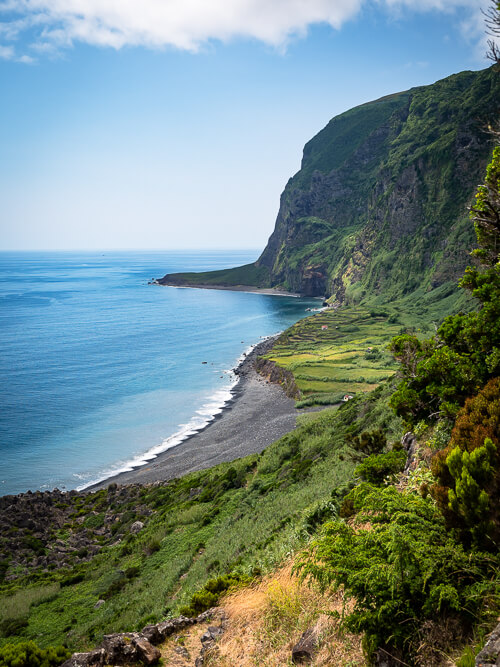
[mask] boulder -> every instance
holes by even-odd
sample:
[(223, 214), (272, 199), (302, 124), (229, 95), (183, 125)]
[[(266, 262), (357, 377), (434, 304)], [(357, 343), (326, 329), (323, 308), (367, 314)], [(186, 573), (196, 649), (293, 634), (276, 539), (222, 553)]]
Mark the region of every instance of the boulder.
[(163, 636), (159, 630), (158, 625), (149, 625), (144, 627), (141, 631), (141, 635), (143, 635), (150, 643), (155, 644), (160, 644), (163, 640)]
[(201, 641), (204, 646), (206, 643), (215, 641), (216, 638), (223, 633), (223, 629), (219, 626), (209, 626), (205, 633), (201, 637)]
[(144, 637), (140, 637), (132, 641), (137, 649), (138, 656), (142, 663), (147, 665), (151, 665), (155, 664), (159, 661), (161, 657), (161, 653), (159, 649), (154, 646)]
[(63, 667), (102, 667), (105, 663), (105, 658), (106, 658), (104, 649), (100, 648), (86, 653), (75, 653), (60, 666)]
[(133, 663), (138, 661), (137, 649), (132, 640), (139, 635), (136, 633), (117, 633), (119, 634), (105, 635), (101, 647), (105, 652), (107, 664), (118, 665)]
[(142, 530), (144, 526), (144, 524), (140, 521), (135, 521), (130, 527), (130, 532), (134, 534), (136, 534)]

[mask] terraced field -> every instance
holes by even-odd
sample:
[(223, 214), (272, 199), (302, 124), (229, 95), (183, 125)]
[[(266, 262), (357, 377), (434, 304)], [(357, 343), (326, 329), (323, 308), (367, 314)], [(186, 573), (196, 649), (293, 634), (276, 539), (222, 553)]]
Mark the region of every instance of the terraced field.
[(281, 335), (271, 352), (265, 357), (293, 373), (297, 384), (305, 399), (304, 404), (339, 402), (344, 395), (370, 391), (381, 382), (394, 374), (397, 366), (392, 356), (387, 350), (388, 343), (401, 329), (401, 324), (396, 316), (381, 310), (370, 310), (360, 306), (338, 309), (329, 308), (309, 318), (300, 321)]

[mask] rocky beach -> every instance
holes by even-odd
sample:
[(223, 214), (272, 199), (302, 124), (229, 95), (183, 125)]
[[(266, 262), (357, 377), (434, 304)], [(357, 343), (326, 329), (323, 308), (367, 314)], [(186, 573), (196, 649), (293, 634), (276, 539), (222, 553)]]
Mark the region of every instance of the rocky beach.
[(259, 452), (295, 427), (297, 412), (294, 400), (287, 396), (280, 385), (270, 381), (255, 371), (256, 359), (269, 350), (277, 337), (272, 337), (256, 345), (235, 370), (239, 380), (233, 389), (233, 397), (210, 424), (178, 445), (160, 454), (153, 460), (147, 464), (107, 479), (86, 489), (92, 491), (107, 487), (110, 483), (125, 484), (149, 484), (154, 482), (165, 481), (224, 462)]

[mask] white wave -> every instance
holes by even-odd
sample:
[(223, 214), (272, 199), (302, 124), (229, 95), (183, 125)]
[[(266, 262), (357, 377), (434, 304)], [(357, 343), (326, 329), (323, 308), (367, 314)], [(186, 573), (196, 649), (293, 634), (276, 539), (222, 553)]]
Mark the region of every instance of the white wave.
[(121, 473), (129, 472), (152, 461), (160, 454), (180, 444), (205, 428), (219, 415), (233, 398), (235, 388), (239, 381), (239, 377), (233, 371), (239, 366), (258, 344), (273, 337), (277, 334), (260, 338), (259, 342), (248, 346), (237, 360), (236, 366), (223, 372), (229, 375), (232, 383), (227, 387), (215, 391), (209, 398), (195, 413), (192, 419), (186, 424), (181, 424), (176, 432), (145, 452), (136, 456), (128, 461), (117, 463), (115, 467), (103, 472), (97, 477), (89, 479), (89, 475), (73, 474), (75, 478), (83, 481), (87, 476), (87, 481), (75, 490), (81, 491), (89, 487), (102, 482)]
[[(228, 388), (217, 390), (210, 396), (209, 400), (198, 409), (191, 420), (186, 424), (180, 424), (176, 432), (145, 452), (136, 456), (130, 460), (122, 463), (113, 468), (103, 472), (96, 478), (89, 479), (76, 489), (80, 491), (114, 476), (124, 472), (129, 472), (155, 459), (159, 454), (180, 444), (206, 427), (214, 420), (217, 415), (221, 414), (229, 402), (233, 399), (234, 389), (239, 380), (232, 370), (231, 384)], [(75, 478), (84, 481), (85, 475), (73, 474)]]

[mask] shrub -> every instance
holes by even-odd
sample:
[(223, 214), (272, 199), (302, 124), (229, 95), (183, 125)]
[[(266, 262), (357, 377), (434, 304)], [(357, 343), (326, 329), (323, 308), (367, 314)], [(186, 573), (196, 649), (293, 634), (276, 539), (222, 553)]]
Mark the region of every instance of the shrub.
[(95, 530), (101, 528), (104, 524), (104, 513), (98, 514), (92, 514), (87, 517), (84, 522), (84, 526)]
[[(478, 395), (468, 400), (458, 414), (451, 436), (449, 445), (435, 455), (432, 461), (432, 470), (437, 480), (431, 488), (431, 492), (446, 520), (448, 527), (458, 529), (460, 538), (466, 544), (474, 543), (490, 550), (495, 550), (500, 538), (500, 474), (498, 445), (500, 445), (500, 380), (496, 378), (487, 383)], [(475, 525), (481, 515), (480, 525)]]
[(16, 644), (7, 644), (0, 648), (0, 667), (56, 667), (61, 664), (70, 657), (71, 653), (67, 648), (61, 646), (44, 649), (39, 648), (33, 641)]
[(343, 586), (345, 592), (355, 604), (345, 618), (345, 626), (353, 632), (365, 632), (365, 646), (368, 657), (379, 647), (387, 648), (391, 653), (412, 659), (419, 634), (429, 622), (440, 622), (443, 618), (454, 619), (464, 633), (479, 616), (481, 596), (496, 594), (498, 603), (498, 560), (478, 552), (467, 553), (446, 531), (443, 519), (430, 498), (425, 499), (416, 494), (400, 493), (393, 486), (380, 489), (364, 483), (350, 493), (356, 516), (350, 524), (340, 520), (326, 524), (320, 536), (298, 564), (302, 576), (314, 579), (324, 588)]
[(380, 429), (376, 429), (370, 432), (364, 431), (358, 436), (352, 437), (351, 442), (352, 446), (359, 452), (364, 455), (376, 454), (380, 452), (385, 448), (387, 441), (384, 431)]
[(70, 575), (64, 578), (60, 581), (60, 587), (64, 587), (72, 585), (79, 583), (85, 579), (85, 574), (83, 573), (75, 573), (77, 574)]
[(364, 481), (369, 482), (375, 485), (380, 485), (389, 477), (393, 476), (398, 472), (402, 470), (407, 458), (405, 451), (396, 451), (392, 450), (388, 452), (380, 454), (373, 454), (367, 457), (355, 470), (355, 475), (358, 475)]
[(203, 588), (193, 594), (190, 601), (190, 604), (181, 608), (180, 613), (187, 616), (193, 617), (214, 606), (216, 606), (222, 594), (231, 588), (249, 582), (249, 578), (235, 573), (230, 573), (207, 581)]
[(6, 637), (10, 637), (22, 634), (23, 630), (28, 626), (28, 620), (27, 616), (22, 616), (18, 617), (1, 619), (0, 624), (0, 632), (1, 636)]

